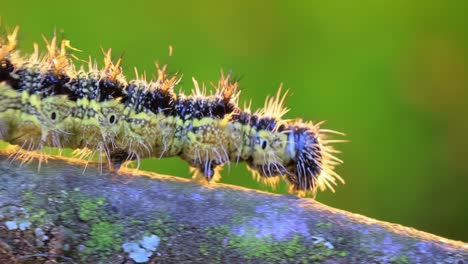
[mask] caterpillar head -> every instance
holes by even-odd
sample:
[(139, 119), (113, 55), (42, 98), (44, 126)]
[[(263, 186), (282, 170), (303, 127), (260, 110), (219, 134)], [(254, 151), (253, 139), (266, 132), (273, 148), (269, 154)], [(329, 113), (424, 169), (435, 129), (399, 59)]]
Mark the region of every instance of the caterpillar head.
[(333, 171), (335, 165), (343, 162), (331, 154), (339, 151), (334, 150), (332, 146), (328, 145), (331, 141), (327, 141), (325, 133), (341, 133), (330, 130), (321, 130), (319, 127), (320, 124), (314, 125), (311, 123), (303, 123), (299, 120), (289, 126), (286, 133), (288, 138), (287, 153), (291, 160), (288, 169), (292, 173), (287, 175), (287, 179), (291, 184), (290, 191), (302, 193), (312, 192), (314, 195), (318, 187), (322, 190), (329, 188), (334, 192), (333, 185), (336, 185), (336, 179), (344, 183), (343, 179)]

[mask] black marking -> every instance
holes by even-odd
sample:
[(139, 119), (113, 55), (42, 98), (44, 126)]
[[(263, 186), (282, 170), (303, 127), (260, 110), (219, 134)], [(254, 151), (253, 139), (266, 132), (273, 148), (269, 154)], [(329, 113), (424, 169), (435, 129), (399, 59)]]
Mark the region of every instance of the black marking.
[(274, 118), (268, 117), (261, 117), (256, 114), (251, 114), (243, 112), (234, 115), (232, 120), (235, 121), (239, 122), (243, 125), (247, 125), (252, 127), (258, 130), (262, 130), (273, 131), (276, 129), (277, 132), (281, 132), (285, 129), (285, 125), (279, 125), (281, 126), (277, 127), (278, 120)]
[(223, 98), (213, 96), (209, 96), (205, 98), (194, 98), (190, 97), (186, 98), (182, 97), (178, 97), (174, 105), (175, 114), (183, 120), (196, 119), (200, 119), (206, 117), (222, 119), (225, 115), (233, 112), (237, 109), (236, 106), (231, 103), (225, 103)]
[(81, 75), (77, 78), (70, 80), (66, 86), (69, 91), (69, 96), (75, 100), (85, 98), (89, 100), (93, 100), (99, 102), (101, 102), (115, 99), (120, 98), (125, 96), (123, 92), (125, 85), (118, 82), (113, 82), (106, 78), (98, 79), (97, 80), (98, 76)]
[(57, 76), (51, 72), (45, 73), (45, 75), (40, 87), (38, 87), (36, 91), (32, 91), (41, 94), (45, 97), (55, 95), (67, 95), (71, 101), (76, 101), (76, 97), (74, 94), (65, 84), (71, 80), (67, 75), (61, 74)]
[(67, 95), (70, 100), (74, 101), (75, 97), (73, 93), (66, 84), (71, 80), (67, 75), (61, 74), (57, 76), (53, 73), (49, 72), (42, 74), (37, 66), (38, 65), (29, 65), (29, 67), (22, 68), (17, 70), (14, 75), (10, 74), (7, 82), (15, 89), (19, 91), (26, 91), (31, 94), (38, 94), (45, 97), (56, 95)]
[(173, 110), (175, 95), (172, 91), (164, 90), (157, 88), (153, 90), (149, 90), (144, 87), (141, 87), (134, 84), (129, 84), (123, 92), (126, 96), (124, 101), (125, 107), (132, 107), (135, 111), (140, 112), (147, 110), (157, 114), (161, 112), (168, 116), (173, 114)]
[(19, 91), (26, 91), (32, 94), (39, 90), (40, 83), (42, 78), (38, 69), (34, 70), (35, 69), (19, 69), (19, 70), (15, 72), (15, 75), (19, 76), (18, 81), (18, 86), (13, 88), (15, 88)]
[(113, 82), (108, 79), (104, 78), (99, 81), (98, 88), (98, 96), (97, 101), (100, 102), (111, 100), (122, 97), (124, 96), (123, 92), (124, 86), (121, 84), (117, 82)]
[(264, 151), (265, 150), (268, 144), (269, 143), (265, 140), (262, 140), (261, 147)]
[(109, 117), (109, 123), (112, 124), (113, 124), (117, 123), (117, 120), (114, 114), (111, 114)]
[(78, 99), (86, 98), (90, 100), (94, 100), (99, 96), (97, 95), (98, 89), (98, 80), (97, 80), (86, 75), (81, 74), (76, 78), (72, 80), (68, 83), (68, 87), (70, 87), (70, 89), (76, 97)]
[(2, 59), (1, 61), (0, 59), (0, 82), (7, 81), (10, 79), (11, 79), (10, 73), (12, 73), (14, 69), (14, 67), (10, 60), (6, 59)]

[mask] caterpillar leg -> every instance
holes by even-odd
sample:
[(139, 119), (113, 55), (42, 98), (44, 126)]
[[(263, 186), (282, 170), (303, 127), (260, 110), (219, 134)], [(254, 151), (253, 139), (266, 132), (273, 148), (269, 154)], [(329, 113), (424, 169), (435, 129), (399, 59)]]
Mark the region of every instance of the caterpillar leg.
[(201, 183), (218, 182), (221, 178), (220, 172), (223, 166), (224, 165), (218, 164), (216, 164), (215, 161), (208, 161), (203, 164), (196, 167), (192, 166), (190, 167), (190, 171), (192, 174), (192, 178), (196, 181)]
[(36, 160), (38, 161), (38, 170), (39, 172), (43, 163), (47, 163), (49, 156), (45, 151), (44, 146), (40, 144), (39, 146), (35, 146), (33, 142), (29, 141), (22, 145), (23, 146), (15, 145), (12, 146), (12, 152), (7, 159), (11, 162), (17, 162), (18, 160), (20, 166), (26, 165)]
[(122, 149), (118, 149), (120, 150), (115, 150), (110, 153), (110, 163), (112, 170), (117, 171), (118, 171), (125, 162), (129, 161), (129, 153), (126, 151)]
[(108, 165), (109, 170), (112, 170), (110, 159), (110, 152), (107, 146), (103, 142), (98, 142), (96, 147), (92, 148), (85, 146), (75, 149), (71, 154), (76, 158), (85, 161), (85, 166), (83, 170), (83, 174), (85, 172), (87, 167), (90, 163), (97, 162), (98, 167), (101, 173), (103, 172), (104, 164)]
[[(118, 173), (116, 174), (122, 173), (126, 174), (133, 173), (137, 173), (139, 169), (141, 160), (140, 159), (140, 155), (136, 152), (132, 151), (128, 151), (125, 149), (114, 149), (110, 154), (110, 169), (112, 173)], [(135, 163), (133, 162), (136, 161), (136, 168), (131, 166)]]
[(284, 173), (288, 173), (283, 170), (281, 171), (275, 166), (262, 166), (255, 167), (251, 165), (248, 165), (247, 168), (252, 174), (253, 178), (259, 182), (274, 189), (278, 185), (281, 180), (281, 175)]

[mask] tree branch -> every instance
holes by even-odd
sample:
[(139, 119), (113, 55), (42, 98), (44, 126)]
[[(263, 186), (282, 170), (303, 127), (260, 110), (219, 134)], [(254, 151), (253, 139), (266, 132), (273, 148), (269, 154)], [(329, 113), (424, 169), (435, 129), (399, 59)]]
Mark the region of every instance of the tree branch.
[(0, 189), (0, 263), (94, 263), (100, 261), (104, 263), (131, 263), (135, 262), (172, 263), (310, 263), (468, 263), (468, 244), (447, 239), (398, 225), (384, 222), (332, 208), (310, 199), (302, 199), (294, 196), (273, 194), (222, 184), (200, 185), (185, 179), (145, 172), (128, 171), (118, 175), (102, 174), (93, 166), (89, 166), (83, 174), (84, 162), (63, 158), (50, 158), (38, 174), (36, 165), (19, 166), (19, 161), (9, 162), (6, 153), (0, 154), (0, 171), (2, 183)]

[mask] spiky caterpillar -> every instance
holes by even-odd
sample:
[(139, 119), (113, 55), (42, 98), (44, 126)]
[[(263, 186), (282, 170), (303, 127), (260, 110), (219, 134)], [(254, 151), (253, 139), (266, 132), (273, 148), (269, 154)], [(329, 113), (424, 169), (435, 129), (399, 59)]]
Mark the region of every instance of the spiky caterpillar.
[(22, 57), (16, 49), (17, 28), (0, 40), (0, 138), (12, 144), (20, 145), (20, 150), (15, 158), (30, 160), (32, 151), (42, 151), (44, 147), (72, 148), (80, 158), (89, 158), (95, 154), (117, 168), (124, 162), (150, 157), (167, 157), (178, 156), (188, 162), (195, 178), (210, 182), (218, 180), (221, 167), (232, 162), (246, 162), (249, 169), (257, 179), (274, 184), (282, 177), (289, 183), (290, 191), (298, 193), (315, 193), (317, 189), (333, 188), (337, 180), (344, 182), (332, 169), (342, 161), (332, 155), (337, 152), (330, 144), (341, 140), (328, 140), (325, 134), (337, 132), (320, 128), (321, 123), (304, 122), (300, 119), (286, 120), (281, 118), (289, 110), (284, 107), (286, 93), (282, 96), (280, 88), (276, 96), (268, 97), (263, 108), (253, 113), (248, 109), (238, 108), (238, 83), (231, 80), (231, 76), (222, 74), (214, 93), (210, 94), (193, 79), (194, 87), (191, 94), (175, 94), (174, 89), (180, 80), (176, 75), (168, 76), (166, 66), (158, 67), (157, 79), (149, 81), (143, 76), (127, 82), (121, 70), (121, 59), (112, 62), (110, 50), (104, 54), (104, 66), (101, 70), (90, 59), (87, 66), (76, 69), (68, 52), (72, 48), (66, 39), (58, 44), (55, 35), (50, 42), (46, 40), (47, 54), (40, 56), (36, 44), (34, 54)]

